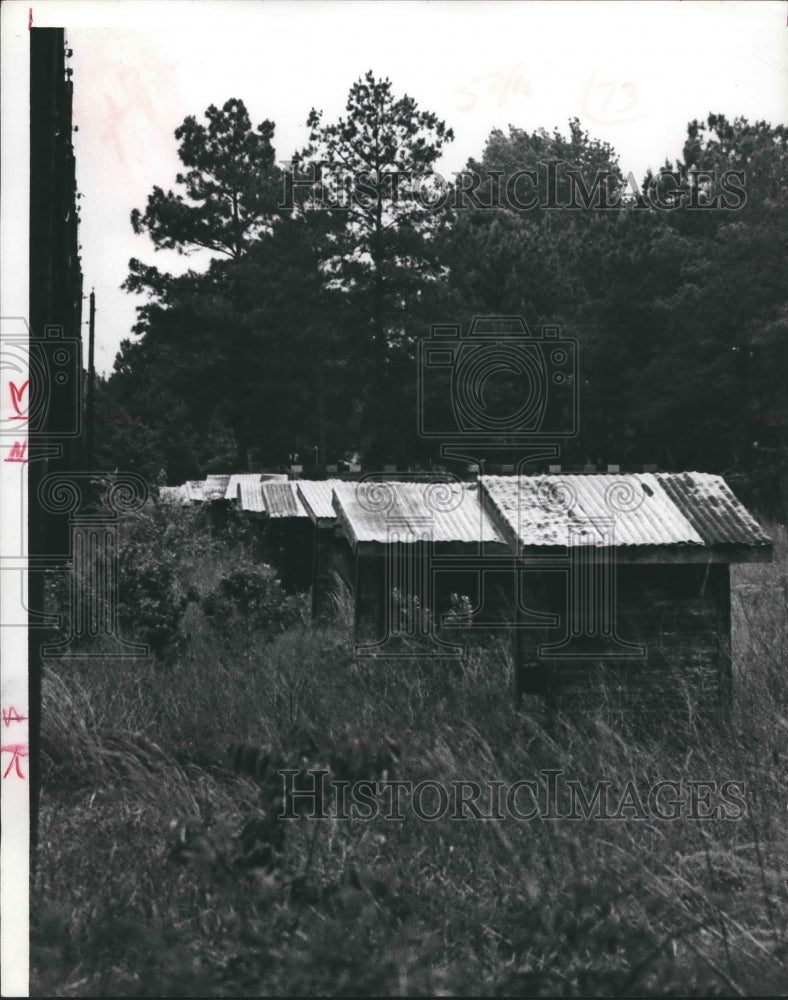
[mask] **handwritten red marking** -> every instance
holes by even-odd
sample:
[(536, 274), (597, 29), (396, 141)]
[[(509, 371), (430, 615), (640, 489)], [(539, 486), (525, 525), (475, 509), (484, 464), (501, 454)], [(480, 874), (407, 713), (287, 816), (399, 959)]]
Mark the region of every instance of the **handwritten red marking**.
[(12, 705), (9, 709), (3, 708), (2, 711), (2, 720), (6, 727), (10, 726), (11, 723), (16, 722), (22, 722), (27, 720), (27, 717), (19, 714), (17, 709)]
[(21, 442), (15, 441), (10, 452), (3, 462), (26, 462), (28, 461), (25, 455), (27, 441)]
[(33, 25), (33, 17), (32, 8), (33, 7), (29, 8), (28, 30), (32, 29)]
[(15, 383), (9, 381), (9, 386), (11, 393), (12, 405), (13, 405), (17, 415), (10, 417), (13, 419), (27, 420), (28, 416), (22, 413), (21, 405), (22, 397), (29, 387), (29, 378), (18, 388)]
[(3, 779), (6, 779), (11, 771), (13, 766), (18, 777), (22, 779), (26, 777), (21, 769), (21, 759), (28, 755), (28, 747), (24, 744), (9, 744), (1, 747), (2, 753), (10, 753), (13, 755), (3, 775)]

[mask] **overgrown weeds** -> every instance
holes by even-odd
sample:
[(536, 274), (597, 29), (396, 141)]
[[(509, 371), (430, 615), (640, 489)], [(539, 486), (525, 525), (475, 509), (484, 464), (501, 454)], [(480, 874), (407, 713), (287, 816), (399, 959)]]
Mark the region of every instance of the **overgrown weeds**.
[[(192, 593), (167, 656), (144, 660), (51, 662), (45, 674), (41, 856), (33, 892), (33, 991), (35, 995), (740, 995), (781, 995), (788, 989), (788, 710), (785, 531), (778, 527), (775, 563), (735, 568), (733, 575), (734, 711), (725, 727), (690, 718), (683, 728), (647, 726), (600, 709), (584, 716), (549, 718), (538, 698), (512, 705), (510, 656), (504, 642), (472, 646), (464, 658), (424, 660), (354, 656), (348, 622), (314, 630), (303, 622), (273, 627), (260, 601), (260, 618), (242, 628), (232, 625), (234, 612), (206, 615), (206, 600), (236, 573), (261, 574), (248, 539), (226, 544), (194, 515), (185, 528), (164, 524), (174, 588)], [(398, 747), (395, 778), (412, 783), (403, 795), (402, 819), (388, 819), (385, 794), (369, 819), (287, 820), (276, 863), (254, 864), (253, 833), (266, 827), (266, 802), (259, 783), (230, 769), (225, 753), (228, 743), (287, 748), (294, 732), (306, 733), (311, 763), (336, 744), (393, 737)], [(420, 782), (481, 787), (477, 810), (452, 807), (432, 821), (419, 814), (412, 789)], [(506, 808), (506, 790), (523, 781), (516, 809), (538, 813), (528, 820)], [(438, 791), (424, 786), (420, 812), (434, 811)], [(492, 818), (492, 789), (503, 789), (503, 819)], [(703, 782), (715, 783), (711, 811), (699, 804)], [(464, 625), (462, 601), (454, 605), (456, 632)], [(600, 786), (608, 806), (591, 802)]]

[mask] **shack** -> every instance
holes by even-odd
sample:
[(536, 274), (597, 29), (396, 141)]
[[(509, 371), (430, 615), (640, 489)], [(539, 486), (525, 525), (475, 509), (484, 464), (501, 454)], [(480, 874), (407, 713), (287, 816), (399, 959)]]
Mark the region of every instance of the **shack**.
[(342, 481), (337, 479), (322, 480), (297, 480), (297, 493), (310, 519), (313, 531), (312, 568), (311, 582), (312, 590), (312, 621), (326, 621), (336, 616), (337, 604), (342, 588), (349, 587), (352, 576), (352, 561), (349, 545), (340, 528), (333, 501), (335, 487), (341, 485)]
[(194, 480), (190, 480), (183, 484), (183, 488), (187, 502), (192, 505), (202, 503), (204, 499), (203, 487), (204, 485), (203, 481)]
[(467, 594), (478, 612), (483, 599), (480, 577), (482, 567), (498, 557), (508, 558), (509, 548), (480, 503), (479, 485), (457, 481), (387, 482), (364, 481), (357, 483), (339, 483), (333, 489), (333, 504), (339, 527), (352, 552), (354, 615), (357, 642), (380, 652), (399, 650), (402, 637), (410, 636), (432, 641), (433, 655), (446, 655), (451, 651), (441, 648), (437, 627), (453, 593)]
[(183, 506), (188, 505), (189, 501), (185, 483), (181, 485), (172, 487), (166, 486), (158, 486), (158, 502), (165, 505), (176, 506)]
[(226, 525), (229, 513), (229, 505), (225, 499), (226, 491), (230, 478), (230, 474), (210, 474), (206, 478), (203, 485), (203, 500), (208, 506), (213, 534), (223, 530)]
[(225, 492), (225, 502), (237, 505), (239, 500), (239, 489), (242, 484), (253, 489), (261, 484), (261, 474), (257, 473), (230, 474)]
[(263, 498), (261, 483), (243, 480), (236, 483), (236, 502), (237, 508), (253, 519), (263, 517), (265, 513), (265, 506)]
[(270, 481), (261, 483), (262, 501), (265, 512), (265, 527), (263, 543), (264, 558), (276, 567), (285, 588), (291, 591), (303, 591), (309, 589), (312, 581), (313, 532), (309, 515), (299, 496), (296, 481)]
[(254, 521), (264, 517), (266, 510), (262, 490), (262, 483), (287, 481), (287, 475), (256, 473), (254, 474), (233, 474), (230, 478), (227, 490), (227, 498), (230, 499), (230, 493), (235, 501), (237, 509), (250, 516)]
[(771, 559), (772, 543), (720, 476), (703, 473), (646, 473), (609, 475), (480, 476), (483, 507), (520, 562), (516, 580), (513, 650), (517, 696), (538, 693), (560, 708), (601, 703), (669, 716), (690, 706), (704, 710), (724, 710), (730, 702), (732, 674), (731, 649), (730, 564)]
[(206, 477), (203, 486), (203, 496), (205, 501), (212, 502), (224, 502), (226, 491), (230, 478), (230, 474), (211, 474)]

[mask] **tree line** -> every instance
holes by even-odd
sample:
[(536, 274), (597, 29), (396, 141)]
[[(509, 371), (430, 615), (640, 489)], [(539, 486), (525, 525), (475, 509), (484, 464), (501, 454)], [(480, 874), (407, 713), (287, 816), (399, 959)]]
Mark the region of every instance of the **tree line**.
[[(132, 259), (124, 288), (142, 298), (132, 338), (123, 341), (110, 377), (99, 382), (96, 404), (99, 461), (175, 483), (213, 471), (273, 468), (291, 463), (326, 465), (358, 453), (368, 466), (429, 464), (439, 459), (439, 442), (419, 432), (418, 409), (440, 385), (419, 369), (419, 343), (436, 323), (467, 326), (478, 316), (523, 316), (532, 334), (549, 325), (577, 343), (578, 434), (561, 444), (564, 464), (614, 463), (722, 473), (764, 509), (785, 501), (788, 345), (788, 128), (716, 114), (689, 123), (681, 159), (639, 179), (623, 174), (615, 149), (570, 119), (567, 131), (494, 130), (482, 153), (448, 182), (434, 168), (454, 134), (444, 121), (369, 72), (351, 87), (344, 115), (330, 123), (316, 109), (308, 116), (309, 144), (285, 163), (276, 158), (273, 121), (253, 126), (243, 100), (207, 108), (204, 122), (188, 116), (175, 133), (181, 163), (173, 191), (154, 186), (144, 209), (133, 210), (130, 224), (159, 248), (212, 253), (208, 268), (175, 276)], [(480, 406), (495, 418), (517, 404), (522, 378), (505, 365), (484, 381)]]

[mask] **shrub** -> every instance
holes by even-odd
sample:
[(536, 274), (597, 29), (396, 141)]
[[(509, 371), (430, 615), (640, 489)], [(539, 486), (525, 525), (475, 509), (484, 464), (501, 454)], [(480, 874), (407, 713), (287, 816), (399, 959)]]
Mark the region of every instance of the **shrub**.
[(119, 523), (118, 568), (118, 619), (122, 635), (147, 643), (158, 657), (165, 659), (173, 654), (181, 638), (181, 621), (189, 602), (195, 596), (188, 584), (189, 578), (183, 567), (183, 554), (189, 540), (193, 540), (200, 529), (199, 520), (185, 511), (174, 511), (148, 504), (143, 508), (122, 518)]
[(470, 628), (473, 624), (473, 607), (470, 598), (466, 595), (459, 595), (456, 593), (452, 593), (449, 600), (450, 604), (449, 610), (444, 617), (444, 624), (450, 627), (461, 628)]
[(202, 600), (202, 609), (218, 630), (225, 632), (242, 628), (260, 630), (270, 638), (296, 624), (302, 619), (302, 601), (299, 597), (287, 594), (273, 569), (265, 564), (257, 568), (243, 568), (232, 571)]
[(120, 586), (118, 616), (122, 634), (132, 634), (149, 645), (156, 655), (164, 656), (175, 647), (179, 634), (180, 623), (188, 603), (188, 599), (166, 554), (147, 545), (132, 544), (121, 551), (119, 561)]

